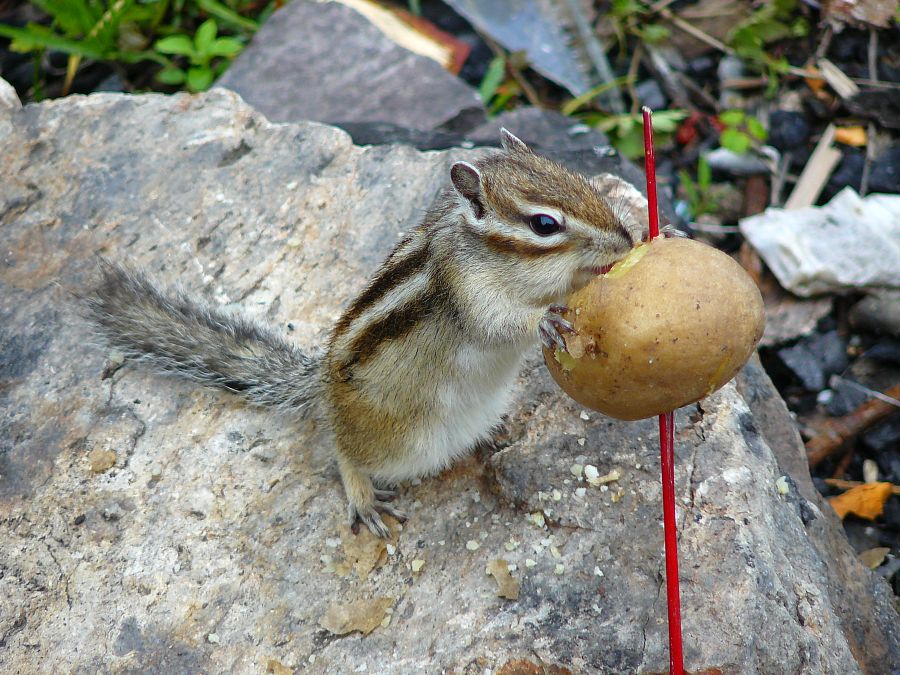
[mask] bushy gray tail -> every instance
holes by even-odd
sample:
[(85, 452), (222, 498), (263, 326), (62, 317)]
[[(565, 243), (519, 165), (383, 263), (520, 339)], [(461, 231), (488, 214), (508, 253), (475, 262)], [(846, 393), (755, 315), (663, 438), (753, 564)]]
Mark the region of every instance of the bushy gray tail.
[(219, 310), (198, 299), (190, 298), (179, 289), (165, 292), (142, 273), (101, 259), (98, 283), (83, 295), (91, 320), (99, 326), (110, 344), (128, 356), (144, 360), (157, 369), (238, 394), (253, 404), (277, 408), (307, 416), (311, 413), (320, 394), (318, 371), (319, 360), (292, 345), (269, 329), (244, 317)]

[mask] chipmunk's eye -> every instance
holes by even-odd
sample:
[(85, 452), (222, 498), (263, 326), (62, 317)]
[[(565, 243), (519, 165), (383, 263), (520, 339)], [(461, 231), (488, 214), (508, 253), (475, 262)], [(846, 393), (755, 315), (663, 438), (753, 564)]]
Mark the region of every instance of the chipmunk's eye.
[(557, 233), (563, 229), (556, 219), (546, 214), (535, 214), (530, 217), (528, 221), (531, 229), (539, 236), (548, 236)]

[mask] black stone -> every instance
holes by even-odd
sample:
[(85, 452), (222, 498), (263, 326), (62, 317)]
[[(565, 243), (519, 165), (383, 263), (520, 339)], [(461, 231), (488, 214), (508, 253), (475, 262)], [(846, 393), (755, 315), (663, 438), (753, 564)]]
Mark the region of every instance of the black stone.
[[(900, 143), (895, 143), (877, 157), (872, 163), (869, 177), (868, 192), (895, 193), (900, 193)], [(900, 93), (894, 97), (900, 100)]]
[(807, 146), (810, 136), (810, 126), (806, 118), (802, 113), (784, 110), (776, 110), (771, 113), (769, 121), (769, 131), (768, 142), (782, 153)]
[(843, 371), (848, 365), (844, 340), (834, 331), (820, 334), (815, 334), (790, 347), (779, 350), (778, 355), (783, 363), (790, 369), (808, 391), (818, 392), (825, 388), (828, 376)]
[(871, 396), (859, 388), (848, 383), (844, 380), (837, 380), (832, 388), (832, 396), (826, 405), (826, 410), (829, 415), (834, 416), (842, 416), (851, 412), (867, 401)]
[(837, 168), (831, 176), (819, 200), (820, 204), (825, 203), (841, 190), (848, 186), (859, 192), (865, 163), (865, 154), (861, 151), (854, 149), (846, 149), (843, 157)]

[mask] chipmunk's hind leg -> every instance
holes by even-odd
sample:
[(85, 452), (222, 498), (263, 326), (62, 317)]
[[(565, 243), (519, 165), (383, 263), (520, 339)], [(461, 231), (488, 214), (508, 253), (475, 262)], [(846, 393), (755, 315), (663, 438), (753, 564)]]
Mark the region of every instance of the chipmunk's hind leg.
[(338, 463), (341, 476), (348, 502), (348, 513), (351, 529), (354, 534), (358, 533), (360, 523), (364, 524), (375, 535), (382, 538), (390, 538), (391, 533), (383, 521), (380, 514), (387, 514), (404, 523), (407, 519), (407, 515), (393, 507), (387, 502), (397, 495), (391, 490), (376, 490), (369, 475), (354, 466), (347, 460), (340, 458)]

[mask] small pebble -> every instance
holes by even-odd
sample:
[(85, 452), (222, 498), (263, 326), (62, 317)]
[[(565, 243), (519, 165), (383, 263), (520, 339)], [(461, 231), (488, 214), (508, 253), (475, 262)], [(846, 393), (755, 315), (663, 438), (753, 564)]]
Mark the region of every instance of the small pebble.
[(863, 479), (865, 483), (873, 483), (878, 481), (879, 475), (878, 465), (873, 459), (865, 459), (862, 466)]
[(599, 476), (599, 472), (596, 466), (592, 465), (586, 465), (584, 468), (584, 473), (585, 477), (589, 482), (598, 478)]
[(584, 467), (580, 464), (573, 464), (570, 468), (570, 472), (577, 478), (581, 478)]
[(563, 564), (560, 563), (555, 565), (554, 572), (557, 575), (563, 575), (565, 571), (565, 568)]
[(396, 552), (396, 548), (397, 547), (392, 544), (386, 544), (386, 549), (389, 556), (393, 556)]
[(526, 568), (532, 568), (536, 566), (537, 564), (535, 560), (528, 558), (525, 560), (525, 564)]
[(586, 488), (582, 487), (576, 488), (575, 493), (576, 497), (583, 498), (586, 494)]
[(219, 644), (220, 642), (220, 637), (215, 633), (211, 633), (207, 635), (207, 641), (212, 644)]
[(781, 495), (786, 495), (790, 492), (790, 488), (789, 483), (786, 476), (780, 476), (775, 482), (777, 492)]
[(551, 494), (553, 501), (559, 501), (562, 499), (562, 495), (561, 491), (557, 489), (553, 489), (552, 493)]
[(510, 552), (515, 550), (519, 545), (519, 543), (513, 540), (509, 540), (504, 544), (504, 548), (508, 551)]
[(595, 576), (602, 577), (605, 575), (603, 573), (599, 566), (595, 566), (594, 571)]
[(421, 571), (426, 561), (422, 559), (414, 559), (411, 563), (411, 568), (414, 573), (417, 573)]
[(580, 438), (578, 439), (577, 440), (577, 444), (580, 446), (584, 446), (586, 442), (586, 438)]
[(466, 544), (466, 548), (471, 551), (474, 551), (480, 548), (480, 543), (478, 541), (474, 540), (468, 540)]
[(582, 420), (586, 421), (590, 420), (590, 415), (585, 411), (581, 411), (580, 416)]

